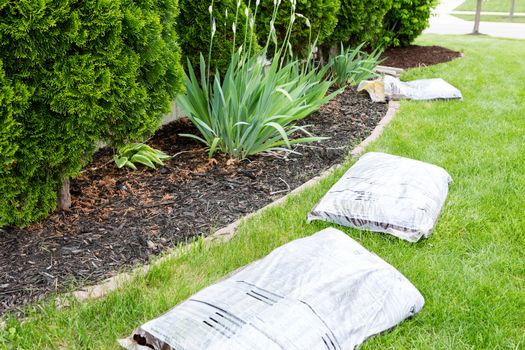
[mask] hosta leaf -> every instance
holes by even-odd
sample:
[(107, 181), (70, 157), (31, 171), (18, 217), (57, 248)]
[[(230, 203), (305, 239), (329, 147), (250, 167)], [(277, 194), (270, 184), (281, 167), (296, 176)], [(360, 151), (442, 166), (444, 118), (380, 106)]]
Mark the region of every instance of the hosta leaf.
[(114, 156), (114, 160), (118, 168), (122, 168), (126, 163), (127, 161), (128, 163), (128, 158), (126, 157), (120, 157), (116, 155)]
[(156, 150), (150, 149), (152, 150), (142, 150), (137, 153), (136, 154), (136, 155), (140, 155), (145, 157), (149, 159), (151, 162), (156, 163), (160, 165), (164, 165), (164, 163), (158, 158)]
[(149, 158), (143, 155), (139, 154), (136, 154), (129, 160), (133, 163), (139, 163), (147, 166), (153, 169), (157, 168), (155, 166)]
[(137, 168), (132, 162), (128, 161), (126, 161), (125, 166), (126, 166), (132, 169), (133, 170), (137, 170)]

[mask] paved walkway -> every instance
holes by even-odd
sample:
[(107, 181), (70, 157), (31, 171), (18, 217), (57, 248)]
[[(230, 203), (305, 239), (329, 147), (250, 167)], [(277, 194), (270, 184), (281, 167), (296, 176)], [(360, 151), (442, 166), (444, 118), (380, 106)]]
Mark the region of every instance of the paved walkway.
[[(474, 22), (470, 21), (466, 21), (451, 15), (452, 11), (465, 0), (441, 0), (441, 2), (435, 10), (435, 16), (432, 16), (430, 20), (430, 26), (425, 31), (425, 33), (442, 34), (467, 34), (472, 33)], [(480, 33), (490, 35), (496, 37), (521, 39), (525, 39), (525, 24), (521, 23), (482, 22), (480, 26)]]
[[(482, 11), (481, 14), (484, 15), (504, 16), (509, 16), (509, 12), (498, 12)], [(469, 15), (475, 15), (476, 12), (474, 11), (453, 11), (450, 13), (454, 14)], [(515, 11), (514, 16), (525, 16), (525, 12), (516, 12)]]

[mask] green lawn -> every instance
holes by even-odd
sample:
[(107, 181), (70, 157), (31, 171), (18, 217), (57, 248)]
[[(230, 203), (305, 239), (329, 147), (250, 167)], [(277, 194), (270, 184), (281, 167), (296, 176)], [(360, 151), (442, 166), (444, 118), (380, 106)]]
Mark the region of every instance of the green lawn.
[[(525, 345), (525, 111), (525, 42), (469, 36), (425, 36), (417, 43), (442, 45), (465, 52), (465, 58), (448, 63), (407, 72), (403, 78), (442, 77), (461, 89), (465, 101), (426, 102), (403, 102), (399, 113), (380, 139), (369, 150), (388, 152), (437, 164), (447, 169), (454, 179), (447, 202), (434, 233), (429, 239), (413, 244), (385, 235), (348, 229), (344, 231), (400, 270), (424, 295), (426, 304), (421, 313), (392, 330), (367, 341), (362, 349), (523, 349)], [(237, 237), (228, 243), (209, 247), (201, 246), (160, 264), (125, 288), (101, 300), (84, 303), (74, 303), (67, 309), (57, 312), (51, 302), (40, 305), (23, 324), (13, 318), (8, 320), (6, 329), (0, 336), (0, 349), (117, 349), (116, 339), (127, 335), (141, 323), (162, 313), (200, 289), (219, 279), (228, 273), (267, 254), (273, 249), (293, 239), (309, 235), (330, 225), (322, 223), (305, 224), (305, 215), (345, 170), (341, 169), (317, 186), (289, 199), (282, 207), (270, 209), (242, 226)]]
[[(508, 16), (490, 15), (482, 15), (481, 18), (481, 22), (494, 22), (515, 23), (525, 23), (525, 16), (516, 16), (511, 20)], [(474, 21), (475, 15), (470, 15), (454, 14), (454, 16), (468, 21)]]
[[(482, 11), (495, 12), (510, 12), (511, 0), (484, 0), (482, 6)], [(477, 0), (466, 0), (466, 1), (454, 10), (461, 11), (476, 11)], [(525, 0), (516, 0), (515, 5), (515, 12), (525, 12)]]

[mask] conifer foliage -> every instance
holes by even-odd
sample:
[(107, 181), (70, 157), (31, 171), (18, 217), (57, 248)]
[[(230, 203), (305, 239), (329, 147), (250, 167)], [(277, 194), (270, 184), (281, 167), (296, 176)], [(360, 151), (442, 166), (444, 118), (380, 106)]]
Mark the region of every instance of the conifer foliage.
[[(244, 34), (248, 29), (245, 16), (246, 6), (243, 0), (214, 0), (211, 8), (212, 0), (180, 0), (180, 6), (181, 12), (177, 22), (177, 31), (179, 35), (179, 40), (183, 56), (183, 66), (189, 59), (194, 69), (198, 70), (199, 66), (199, 58), (201, 53), (206, 57), (210, 43), (210, 34), (212, 30), (210, 20), (210, 15), (209, 10), (213, 7), (212, 15), (215, 19), (216, 23), (216, 28), (215, 39), (213, 45), (213, 55), (210, 63), (213, 68), (212, 73), (218, 70), (222, 73), (224, 73), (229, 64), (232, 53), (233, 39), (236, 31), (237, 44), (242, 43)], [(238, 21), (234, 21), (237, 15)], [(236, 27), (232, 26), (236, 22)]]
[(438, 0), (398, 0), (392, 2), (392, 6), (385, 16), (383, 22), (384, 30), (382, 36), (382, 42), (387, 46), (406, 46), (411, 44), (416, 37), (420, 35), (429, 24), (429, 19), (433, 10), (438, 4)]
[(338, 20), (337, 25), (330, 38), (331, 43), (337, 46), (341, 43), (347, 45), (356, 46), (364, 42), (371, 46), (375, 46), (381, 42), (383, 31), (383, 24), (385, 15), (392, 7), (393, 0), (341, 0), (341, 5), (338, 14)]
[(130, 141), (141, 139), (155, 130), (162, 115), (169, 110), (170, 102), (181, 89), (183, 76), (174, 26), (178, 12), (178, 0), (103, 0), (93, 1), (71, 0), (20, 0), (0, 2), (0, 225), (23, 225), (44, 216), (56, 206), (56, 193), (62, 181), (77, 174), (90, 158), (98, 141), (117, 146)]

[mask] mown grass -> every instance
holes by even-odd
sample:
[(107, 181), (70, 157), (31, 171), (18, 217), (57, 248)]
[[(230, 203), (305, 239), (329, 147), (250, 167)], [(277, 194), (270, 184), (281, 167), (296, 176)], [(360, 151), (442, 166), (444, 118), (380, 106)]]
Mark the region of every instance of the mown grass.
[[(482, 4), (482, 11), (493, 12), (509, 12), (511, 5), (511, 0), (484, 0)], [(454, 10), (461, 11), (476, 11), (477, 0), (467, 0)], [(522, 0), (516, 0), (515, 5), (515, 12), (525, 12), (525, 2)]]
[[(508, 16), (492, 15), (482, 15), (481, 18), (481, 22), (489, 22), (512, 23), (525, 23), (525, 16), (515, 16), (511, 18), (507, 15)], [(475, 15), (454, 14), (454, 16), (464, 20), (470, 21), (474, 21), (475, 19)]]
[[(409, 278), (425, 297), (426, 304), (421, 313), (390, 331), (371, 339), (364, 344), (363, 349), (521, 349), (525, 347), (525, 102), (525, 45), (519, 41), (463, 36), (454, 37), (425, 36), (418, 40), (419, 44), (439, 44), (464, 52), (466, 57), (449, 63), (407, 72), (403, 78), (442, 77), (461, 89), (465, 101), (426, 102), (403, 102), (399, 113), (378, 141), (368, 149), (410, 157), (437, 164), (447, 169), (454, 179), (447, 202), (434, 233), (429, 239), (413, 244), (384, 235), (344, 228), (349, 235), (393, 265)], [(101, 300), (83, 303), (72, 302), (69, 308), (57, 312), (52, 302), (41, 304), (23, 323), (11, 317), (0, 337), (0, 349), (117, 349), (116, 339), (127, 335), (140, 324), (162, 313), (200, 289), (216, 281), (228, 273), (265, 255), (275, 248), (293, 239), (309, 235), (329, 225), (324, 223), (305, 224), (305, 215), (345, 170), (341, 169), (318, 185), (290, 199), (282, 206), (270, 209), (242, 225), (236, 238), (228, 243), (209, 247), (202, 245), (153, 267), (146, 276), (138, 277), (133, 283)]]

